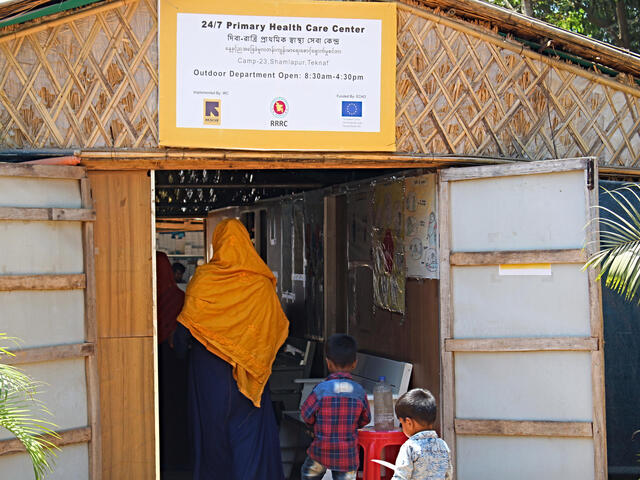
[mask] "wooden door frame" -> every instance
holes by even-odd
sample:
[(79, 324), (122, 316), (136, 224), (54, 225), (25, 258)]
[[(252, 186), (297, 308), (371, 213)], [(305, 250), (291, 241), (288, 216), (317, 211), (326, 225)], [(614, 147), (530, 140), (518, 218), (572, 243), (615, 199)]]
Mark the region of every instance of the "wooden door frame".
[(155, 268), (153, 210), (153, 175), (140, 171), (88, 171), (92, 184), (94, 205), (96, 210), (95, 239), (98, 362), (101, 398), (103, 477), (107, 479), (133, 475), (137, 478), (159, 478), (159, 459), (157, 379), (157, 338), (155, 317), (156, 291), (154, 280)]

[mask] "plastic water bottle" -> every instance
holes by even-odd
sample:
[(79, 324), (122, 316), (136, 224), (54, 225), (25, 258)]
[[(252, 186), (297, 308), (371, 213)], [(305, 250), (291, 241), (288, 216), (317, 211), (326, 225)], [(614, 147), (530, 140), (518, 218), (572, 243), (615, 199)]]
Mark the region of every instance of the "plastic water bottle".
[(381, 376), (373, 391), (374, 403), (374, 429), (377, 431), (389, 431), (394, 429), (393, 399), (391, 386), (385, 382), (385, 377)]

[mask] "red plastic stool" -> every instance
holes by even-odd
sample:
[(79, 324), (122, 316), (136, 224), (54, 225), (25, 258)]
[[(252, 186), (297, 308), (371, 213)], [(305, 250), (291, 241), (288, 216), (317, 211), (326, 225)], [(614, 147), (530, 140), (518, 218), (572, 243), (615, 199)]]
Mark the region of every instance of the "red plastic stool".
[[(400, 447), (407, 439), (407, 438), (401, 430), (385, 431), (378, 431), (368, 428), (358, 430), (358, 444), (364, 449), (363, 476), (363, 480), (380, 480), (381, 476), (379, 464), (370, 460), (375, 459), (381, 459), (383, 449), (386, 447), (396, 447), (394, 448), (388, 448), (385, 460), (391, 463), (395, 463), (395, 459)], [(385, 479), (390, 480), (394, 472), (387, 468)]]

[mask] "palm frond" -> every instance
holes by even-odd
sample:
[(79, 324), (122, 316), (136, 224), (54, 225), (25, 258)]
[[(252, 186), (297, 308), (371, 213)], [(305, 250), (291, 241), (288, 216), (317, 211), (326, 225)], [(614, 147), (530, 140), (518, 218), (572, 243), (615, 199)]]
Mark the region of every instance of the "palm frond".
[[(11, 343), (12, 343), (16, 346), (18, 346), (20, 342), (16, 337), (10, 337), (5, 333), (1, 333), (0, 331), (0, 342), (2, 342), (2, 344)], [(14, 356), (14, 354), (9, 351), (7, 347), (0, 345), (0, 357), (1, 355), (10, 356)]]
[[(600, 235), (599, 249), (587, 261), (584, 268), (600, 268), (598, 279), (605, 278), (605, 286), (624, 296), (628, 301), (636, 298), (640, 289), (640, 213), (632, 200), (640, 204), (640, 186), (633, 184), (629, 184), (612, 190), (604, 189), (604, 195), (609, 195), (616, 204), (615, 210), (600, 205), (596, 207), (600, 214), (592, 220), (599, 224), (601, 230)], [(594, 245), (592, 239), (587, 245)]]
[[(24, 445), (25, 449), (31, 460), (35, 479), (40, 480), (44, 479), (46, 474), (52, 470), (56, 447), (52, 440), (58, 436), (53, 430), (56, 426), (51, 422), (43, 419), (51, 416), (45, 405), (37, 399), (38, 389), (43, 383), (33, 381), (30, 377), (15, 367), (0, 363), (0, 425), (11, 433)], [(12, 355), (6, 347), (0, 347), (0, 355)], [(4, 334), (0, 334), (0, 341), (14, 340)]]

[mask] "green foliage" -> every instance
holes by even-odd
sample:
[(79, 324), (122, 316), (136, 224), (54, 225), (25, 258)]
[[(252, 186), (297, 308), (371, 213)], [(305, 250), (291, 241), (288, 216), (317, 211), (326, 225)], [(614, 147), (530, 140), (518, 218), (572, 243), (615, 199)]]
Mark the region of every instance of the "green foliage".
[[(640, 0), (531, 0), (534, 17), (559, 27), (638, 52), (640, 52)], [(492, 3), (501, 6), (521, 11), (523, 0), (486, 0)]]
[(600, 267), (599, 279), (606, 275), (605, 280), (605, 285), (620, 294), (628, 300), (632, 300), (637, 297), (640, 285), (640, 214), (633, 204), (629, 197), (640, 202), (640, 185), (630, 184), (611, 190), (604, 189), (606, 195), (611, 195), (616, 203), (620, 210), (614, 211), (602, 206), (596, 206), (603, 213), (593, 220), (601, 225), (600, 240), (600, 248), (588, 261), (585, 267)]
[[(42, 435), (57, 436), (51, 429), (56, 427), (53, 423), (35, 418), (33, 413), (37, 413), (36, 417), (49, 416), (50, 412), (46, 408), (36, 397), (37, 389), (40, 385), (19, 370), (11, 366), (0, 363), (0, 425), (11, 433), (24, 445), (33, 465), (35, 480), (42, 480), (46, 474), (52, 470), (52, 457), (57, 447)], [(0, 341), (16, 343), (15, 339), (0, 333)], [(12, 356), (6, 346), (0, 346), (0, 356)]]

